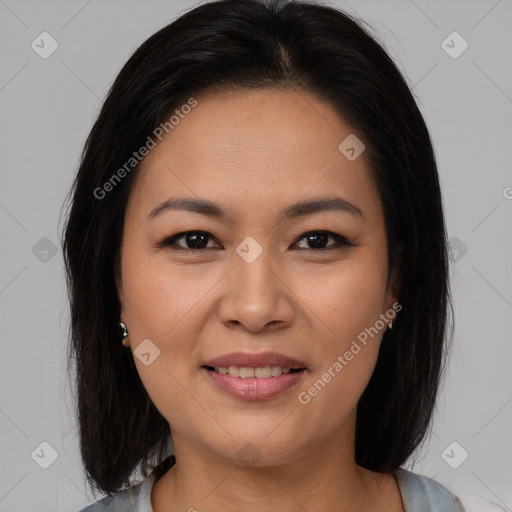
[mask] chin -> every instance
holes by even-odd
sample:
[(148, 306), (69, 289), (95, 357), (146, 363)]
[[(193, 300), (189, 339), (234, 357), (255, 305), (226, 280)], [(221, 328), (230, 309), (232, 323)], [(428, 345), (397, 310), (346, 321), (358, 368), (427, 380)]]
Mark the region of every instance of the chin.
[[(298, 446), (293, 446), (279, 438), (272, 440), (260, 432), (258, 433), (254, 432), (239, 436), (230, 437), (223, 443), (211, 445), (212, 451), (233, 463), (237, 463), (241, 466), (258, 468), (267, 467), (273, 467), (294, 462), (299, 457), (299, 453), (303, 455), (304, 451)], [(295, 438), (291, 434), (290, 438)]]

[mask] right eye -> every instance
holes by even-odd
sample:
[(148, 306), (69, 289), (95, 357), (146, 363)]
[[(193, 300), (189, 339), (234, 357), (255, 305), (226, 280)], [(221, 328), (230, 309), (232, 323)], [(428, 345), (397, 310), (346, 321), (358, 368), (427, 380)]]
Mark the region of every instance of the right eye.
[[(168, 237), (157, 243), (156, 247), (161, 248), (165, 247), (175, 250), (200, 250), (208, 248), (207, 246), (209, 238), (212, 238), (212, 235), (204, 231), (186, 231)], [(185, 246), (176, 244), (176, 240), (184, 239)]]

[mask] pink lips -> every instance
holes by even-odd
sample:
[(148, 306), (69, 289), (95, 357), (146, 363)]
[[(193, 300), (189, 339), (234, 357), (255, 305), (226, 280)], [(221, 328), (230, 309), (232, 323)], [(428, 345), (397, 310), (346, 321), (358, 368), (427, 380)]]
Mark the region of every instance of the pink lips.
[[(275, 352), (268, 352), (257, 354), (252, 354), (239, 352), (230, 354), (206, 361), (201, 370), (206, 373), (213, 383), (232, 396), (248, 400), (262, 400), (274, 397), (286, 390), (295, 387), (304, 374), (305, 366), (302, 362)], [(277, 377), (261, 378), (252, 377), (246, 378), (234, 377), (227, 374), (221, 374), (203, 367), (227, 367), (231, 366), (246, 367), (254, 367), (277, 366), (301, 369), (300, 371), (281, 375)]]

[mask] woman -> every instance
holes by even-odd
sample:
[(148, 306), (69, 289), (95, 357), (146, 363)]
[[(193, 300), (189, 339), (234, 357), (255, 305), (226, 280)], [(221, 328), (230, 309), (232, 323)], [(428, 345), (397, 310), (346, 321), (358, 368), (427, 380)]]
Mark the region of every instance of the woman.
[[(391, 512), (464, 511), (460, 500), (439, 483), (401, 468), (428, 433), (447, 354), (450, 303), (446, 232), (435, 158), (427, 128), (409, 88), (387, 53), (354, 18), (330, 7), (295, 1), (224, 0), (200, 5), (150, 37), (127, 62), (114, 83), (86, 143), (73, 188), (63, 242), (72, 314), (70, 356), (76, 363), (76, 388), (81, 455), (90, 485), (110, 495), (83, 511), (97, 510), (178, 511), (354, 510)], [(133, 486), (130, 478), (137, 469), (144, 479)]]

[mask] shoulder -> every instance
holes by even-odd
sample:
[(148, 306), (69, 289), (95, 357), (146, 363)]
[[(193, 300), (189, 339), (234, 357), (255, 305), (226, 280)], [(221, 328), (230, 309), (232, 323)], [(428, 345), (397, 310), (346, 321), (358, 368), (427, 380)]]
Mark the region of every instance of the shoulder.
[(428, 477), (414, 473), (403, 468), (399, 468), (394, 471), (402, 496), (406, 512), (466, 512), (459, 498), (453, 494), (440, 483)]
[(100, 500), (80, 510), (79, 512), (124, 512), (128, 511), (133, 512), (153, 512), (151, 505), (151, 491), (155, 481), (155, 474), (149, 476), (136, 485), (124, 490), (113, 496), (107, 496)]

